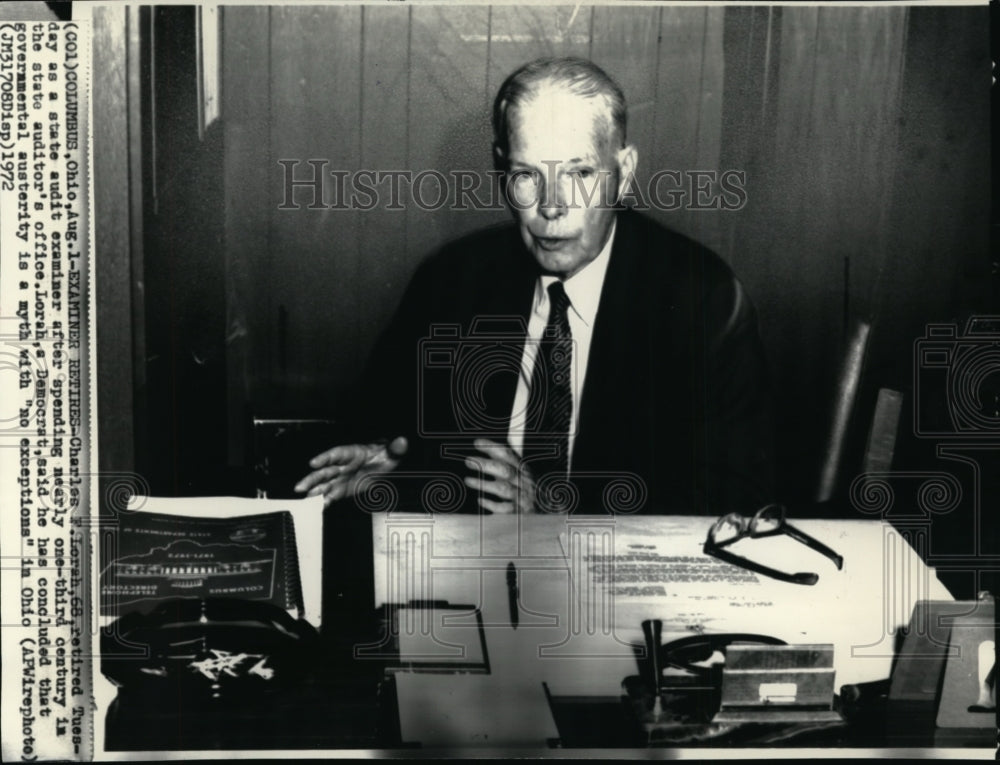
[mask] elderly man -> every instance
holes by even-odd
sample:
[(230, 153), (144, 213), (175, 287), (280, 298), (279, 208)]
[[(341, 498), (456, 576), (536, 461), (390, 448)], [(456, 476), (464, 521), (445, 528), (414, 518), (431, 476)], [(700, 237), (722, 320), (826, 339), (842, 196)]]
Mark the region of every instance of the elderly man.
[(619, 204), (638, 160), (636, 149), (627, 143), (625, 99), (619, 86), (589, 60), (539, 59), (520, 68), (504, 81), (494, 102), (494, 152), (516, 225), (475, 234), (448, 246), (419, 268), (393, 321), (374, 352), (355, 408), (366, 442), (335, 447), (315, 457), (297, 489), (332, 501), (356, 495), (390, 473), (427, 503), (418, 486), (449, 477), (450, 494), (466, 496), (447, 506), (498, 513), (582, 511), (709, 513), (752, 510), (771, 499), (771, 425), (765, 366), (753, 307), (739, 282), (717, 255)]

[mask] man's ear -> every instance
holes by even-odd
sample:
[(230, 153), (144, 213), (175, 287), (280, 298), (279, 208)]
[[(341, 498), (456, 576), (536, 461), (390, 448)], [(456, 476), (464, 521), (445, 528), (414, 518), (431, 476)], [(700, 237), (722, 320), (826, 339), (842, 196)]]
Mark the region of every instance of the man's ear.
[(637, 167), (638, 157), (637, 148), (630, 143), (618, 151), (617, 157), (620, 174), (618, 192), (619, 200), (632, 182), (632, 178)]
[(504, 152), (498, 143), (493, 143), (493, 155), (494, 169), (500, 172), (506, 173), (507, 167), (507, 160)]

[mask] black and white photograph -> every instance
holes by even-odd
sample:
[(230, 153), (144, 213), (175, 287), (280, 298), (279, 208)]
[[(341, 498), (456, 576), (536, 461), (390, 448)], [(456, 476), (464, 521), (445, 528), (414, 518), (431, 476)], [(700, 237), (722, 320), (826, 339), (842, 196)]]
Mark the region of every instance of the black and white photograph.
[[(991, 149), (995, 8), (983, 3), (383, 2), (8, 3), (0, 11), (1, 344), (3, 488), (4, 759), (188, 759), (203, 756), (653, 757), (876, 756), (994, 757), (997, 748), (995, 604), (1000, 566), (1000, 284)], [(78, 233), (70, 208), (79, 166), (85, 215)]]

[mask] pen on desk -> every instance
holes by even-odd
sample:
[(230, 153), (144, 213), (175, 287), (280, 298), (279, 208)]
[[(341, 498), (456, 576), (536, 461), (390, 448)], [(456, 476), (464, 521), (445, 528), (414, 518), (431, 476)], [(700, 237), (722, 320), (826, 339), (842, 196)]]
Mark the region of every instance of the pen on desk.
[(660, 690), (661, 675), (660, 660), (660, 650), (662, 638), (662, 621), (658, 619), (652, 620), (643, 620), (642, 625), (647, 650), (650, 660), (648, 665), (650, 674), (650, 688), (654, 701), (653, 713), (658, 715), (662, 712)]
[(508, 563), (506, 575), (509, 609), (510, 622), (512, 629), (517, 629), (519, 620), (517, 572), (514, 564), (512, 561)]

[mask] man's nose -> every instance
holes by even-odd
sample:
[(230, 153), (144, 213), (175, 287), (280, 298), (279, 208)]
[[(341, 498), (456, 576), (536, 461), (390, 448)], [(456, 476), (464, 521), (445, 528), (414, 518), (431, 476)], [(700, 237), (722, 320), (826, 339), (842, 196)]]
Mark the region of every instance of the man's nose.
[(540, 215), (548, 220), (552, 220), (561, 217), (566, 214), (567, 207), (565, 197), (558, 182), (553, 183), (547, 181), (542, 183), (542, 188), (538, 207)]

